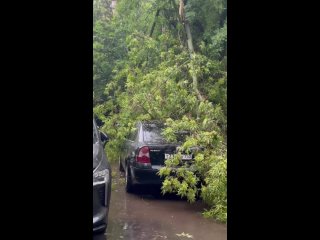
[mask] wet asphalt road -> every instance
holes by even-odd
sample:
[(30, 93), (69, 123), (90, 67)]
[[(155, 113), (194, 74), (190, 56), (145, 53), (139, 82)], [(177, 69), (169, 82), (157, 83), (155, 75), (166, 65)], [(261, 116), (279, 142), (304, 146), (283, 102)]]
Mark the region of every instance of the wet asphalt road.
[(227, 226), (223, 224), (202, 217), (201, 212), (203, 208), (201, 201), (191, 204), (173, 195), (167, 196), (159, 196), (160, 188), (148, 189), (140, 189), (134, 194), (129, 194), (125, 192), (124, 185), (124, 176), (113, 166), (113, 187), (110, 204), (108, 229), (105, 234), (94, 235), (92, 240), (160, 240), (164, 239), (171, 240), (191, 239), (202, 240), (227, 240)]

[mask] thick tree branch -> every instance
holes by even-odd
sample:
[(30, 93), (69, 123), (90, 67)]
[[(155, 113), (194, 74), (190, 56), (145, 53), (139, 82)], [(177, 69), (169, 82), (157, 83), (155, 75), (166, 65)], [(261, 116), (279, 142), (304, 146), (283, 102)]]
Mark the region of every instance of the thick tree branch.
[(160, 10), (159, 8), (156, 12), (156, 14), (153, 22), (149, 36), (152, 37), (152, 33), (153, 34), (157, 19), (159, 15), (160, 11)]

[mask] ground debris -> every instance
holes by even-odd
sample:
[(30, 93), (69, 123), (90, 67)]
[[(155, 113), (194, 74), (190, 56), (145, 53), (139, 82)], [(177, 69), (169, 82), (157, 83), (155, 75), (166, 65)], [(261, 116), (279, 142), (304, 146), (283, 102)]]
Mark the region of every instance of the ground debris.
[(176, 234), (177, 236), (182, 237), (193, 238), (193, 235), (191, 235), (187, 233), (182, 232), (181, 234)]

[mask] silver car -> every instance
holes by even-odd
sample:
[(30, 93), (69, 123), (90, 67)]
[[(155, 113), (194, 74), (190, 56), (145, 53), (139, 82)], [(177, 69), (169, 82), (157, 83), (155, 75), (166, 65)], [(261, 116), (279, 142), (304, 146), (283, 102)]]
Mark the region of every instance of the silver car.
[(110, 199), (111, 191), (111, 169), (105, 153), (104, 148), (108, 140), (107, 135), (102, 132), (98, 130), (95, 120), (93, 120), (93, 232), (103, 232), (106, 230), (108, 221), (108, 215)]

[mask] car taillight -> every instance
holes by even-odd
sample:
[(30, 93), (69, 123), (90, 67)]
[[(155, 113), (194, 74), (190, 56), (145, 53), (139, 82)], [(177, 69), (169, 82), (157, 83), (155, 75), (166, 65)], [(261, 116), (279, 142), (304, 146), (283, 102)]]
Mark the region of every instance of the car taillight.
[(137, 158), (136, 156), (136, 161), (140, 163), (151, 163), (150, 159), (149, 148), (145, 146), (145, 147), (140, 148), (139, 151)]

